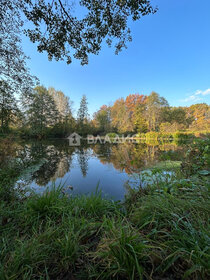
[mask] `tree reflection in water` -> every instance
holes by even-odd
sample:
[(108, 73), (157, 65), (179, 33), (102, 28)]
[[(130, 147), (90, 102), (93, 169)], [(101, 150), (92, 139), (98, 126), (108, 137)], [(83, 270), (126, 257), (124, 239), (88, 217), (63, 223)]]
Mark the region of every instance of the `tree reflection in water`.
[(89, 149), (85, 148), (84, 148), (80, 147), (82, 148), (77, 149), (76, 154), (77, 154), (78, 162), (80, 166), (80, 167), (83, 177), (86, 177), (88, 170), (88, 161), (90, 156), (89, 153)]
[[(159, 161), (167, 159), (178, 160), (182, 157), (182, 151), (184, 147), (169, 143), (160, 144), (158, 143), (143, 143), (103, 144), (86, 145), (88, 144), (83, 142), (83, 145), (79, 147), (70, 147), (67, 141), (56, 140), (54, 141), (33, 141), (25, 143), (20, 143), (13, 145), (16, 149), (16, 153), (14, 153), (14, 149), (11, 149), (11, 153), (9, 156), (14, 159), (15, 157), (23, 163), (24, 169), (31, 168), (31, 173), (30, 180), (35, 182), (39, 186), (45, 186), (50, 182), (63, 177), (68, 173), (70, 173), (73, 159), (77, 161), (80, 167), (82, 177), (85, 178), (88, 173), (88, 163), (91, 158), (96, 158), (98, 163), (96, 164), (112, 164), (114, 169), (129, 174), (135, 173), (139, 171), (155, 164)], [(33, 171), (33, 166), (37, 167)], [(8, 159), (8, 154), (6, 158)]]

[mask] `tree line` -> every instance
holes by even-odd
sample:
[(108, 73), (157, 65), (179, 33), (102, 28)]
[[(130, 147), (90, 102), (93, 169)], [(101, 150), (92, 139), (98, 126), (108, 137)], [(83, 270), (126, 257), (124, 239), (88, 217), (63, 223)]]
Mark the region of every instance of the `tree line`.
[(166, 99), (155, 92), (153, 92), (149, 95), (131, 94), (124, 98), (117, 99), (112, 106), (103, 105), (94, 115), (92, 122), (97, 132), (102, 133), (111, 131), (118, 133), (145, 133), (153, 131), (155, 132), (172, 133), (178, 131), (182, 131), (189, 130), (193, 131), (210, 130), (210, 106), (204, 103), (192, 105), (188, 107), (171, 107)]
[[(124, 98), (120, 98), (110, 106), (104, 105), (90, 118), (88, 112), (88, 104), (86, 96), (82, 97), (79, 109), (75, 118), (72, 113), (72, 103), (64, 93), (53, 88), (47, 89), (43, 86), (38, 86), (38, 79), (30, 73), (26, 63), (28, 58), (24, 53), (21, 46), (21, 33), (24, 28), (24, 21), (22, 14), (37, 27), (35, 31), (31, 30), (25, 31), (33, 42), (41, 42), (38, 46), (39, 51), (47, 51), (50, 58), (71, 60), (69, 53), (64, 47), (60, 48), (62, 44), (66, 43), (68, 31), (73, 35), (71, 27), (73, 23), (70, 11), (63, 1), (52, 1), (54, 5), (49, 5), (48, 1), (38, 1), (34, 2), (26, 0), (1, 0), (0, 6), (0, 133), (8, 133), (11, 129), (17, 131), (23, 136), (36, 137), (40, 138), (49, 136), (58, 137), (63, 137), (74, 131), (84, 135), (90, 134), (104, 134), (109, 132), (122, 133), (144, 133), (152, 131), (169, 132), (184, 130), (209, 130), (210, 109), (208, 104), (198, 104), (187, 107), (170, 107), (166, 99), (153, 92), (149, 95), (131, 94)], [(76, 52), (75, 57), (81, 60), (83, 64), (87, 62), (89, 53), (98, 53), (103, 39), (112, 37), (112, 33), (121, 38), (127, 24), (127, 18), (132, 17), (135, 21), (142, 15), (150, 14), (156, 11), (150, 6), (150, 1), (134, 1), (128, 5), (127, 1), (108, 1), (94, 1), (88, 4), (89, 16), (89, 21), (78, 22), (75, 28), (78, 38), (73, 36), (67, 45), (78, 39), (79, 43), (72, 47)], [(97, 24), (96, 30), (99, 40), (97, 44), (93, 44), (91, 48), (87, 48), (88, 44), (92, 44), (92, 39), (95, 43), (94, 36), (84, 41), (80, 37), (83, 33), (91, 35), (92, 25)], [(40, 27), (43, 20), (48, 28), (47, 43), (44, 39)], [(107, 26), (106, 32), (101, 29), (103, 25), (97, 16), (100, 9), (100, 15)], [(123, 40), (115, 47), (119, 50), (126, 44)], [(89, 1), (81, 1), (82, 5), (86, 7)], [(60, 32), (54, 33), (55, 28)], [(120, 21), (124, 18), (126, 22)]]
[(111, 132), (120, 134), (156, 132), (170, 133), (189, 130), (193, 131), (210, 130), (210, 106), (204, 103), (194, 105), (187, 107), (171, 107), (166, 99), (154, 91), (149, 95), (131, 94), (124, 98), (119, 98), (110, 106), (104, 105), (90, 118), (88, 110), (88, 102), (85, 95), (82, 96), (79, 108), (76, 117), (72, 112), (72, 101), (62, 91), (56, 90), (52, 87), (47, 89), (43, 86), (37, 86), (31, 91), (24, 91), (20, 95), (18, 100), (15, 94), (10, 89), (9, 85), (4, 81), (0, 81), (0, 108), (1, 132), (6, 133), (11, 130), (16, 131), (23, 137), (34, 137), (41, 138), (50, 136), (53, 137), (65, 137), (69, 134), (75, 131), (83, 135), (91, 134), (95, 135), (99, 134), (104, 135)]

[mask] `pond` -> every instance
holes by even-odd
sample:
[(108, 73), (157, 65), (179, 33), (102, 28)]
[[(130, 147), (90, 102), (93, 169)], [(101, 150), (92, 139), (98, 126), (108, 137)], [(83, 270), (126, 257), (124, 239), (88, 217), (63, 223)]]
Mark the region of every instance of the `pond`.
[(132, 181), (133, 175), (146, 169), (158, 166), (164, 161), (169, 160), (173, 162), (178, 161), (182, 158), (184, 147), (171, 143), (143, 143), (101, 144), (100, 143), (89, 145), (84, 141), (79, 147), (75, 147), (69, 146), (68, 140), (49, 140), (41, 141), (17, 142), (13, 141), (8, 154), (10, 161), (15, 158), (24, 166), (19, 177), (16, 181), (16, 185), (21, 185), (28, 186), (37, 192), (41, 193), (53, 184), (57, 186), (61, 185), (65, 187), (69, 195), (88, 194), (95, 192), (97, 187), (101, 191), (103, 196), (116, 200), (123, 200), (127, 190), (127, 186), (128, 182)]

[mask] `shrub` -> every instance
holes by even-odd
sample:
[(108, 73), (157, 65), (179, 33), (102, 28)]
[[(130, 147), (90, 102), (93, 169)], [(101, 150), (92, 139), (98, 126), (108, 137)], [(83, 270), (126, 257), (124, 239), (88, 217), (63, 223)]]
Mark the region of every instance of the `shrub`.
[(196, 174), (200, 175), (209, 175), (210, 173), (210, 139), (205, 139), (203, 140), (199, 139), (194, 143), (189, 145), (188, 149), (186, 153), (183, 161), (181, 166), (182, 170), (183, 173), (188, 176), (198, 173)]

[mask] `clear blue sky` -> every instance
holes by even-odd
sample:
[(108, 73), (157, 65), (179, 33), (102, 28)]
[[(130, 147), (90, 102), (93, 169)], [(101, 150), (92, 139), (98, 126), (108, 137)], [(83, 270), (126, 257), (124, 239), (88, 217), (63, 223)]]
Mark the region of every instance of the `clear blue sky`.
[(23, 39), (23, 45), (24, 51), (32, 58), (28, 63), (32, 73), (38, 77), (41, 83), (47, 87), (52, 86), (68, 95), (73, 102), (75, 110), (77, 111), (82, 94), (86, 94), (89, 104), (89, 110), (91, 114), (98, 109), (101, 105), (113, 103), (117, 98), (124, 97), (132, 93), (138, 93), (148, 95), (151, 91), (155, 91), (166, 98), (172, 106), (185, 106), (200, 102), (205, 102), (210, 104), (210, 0), (153, 0), (158, 5), (159, 10), (155, 15), (151, 15), (144, 17), (139, 21), (131, 24), (133, 41), (128, 44), (128, 49), (122, 51), (117, 57), (114, 53), (114, 50), (104, 46), (102, 50), (98, 56), (90, 56), (89, 63), (87, 66), (81, 66), (79, 61), (75, 61), (70, 65), (66, 65), (65, 62), (48, 61), (46, 53), (41, 54), (36, 51), (36, 46), (26, 38)]

